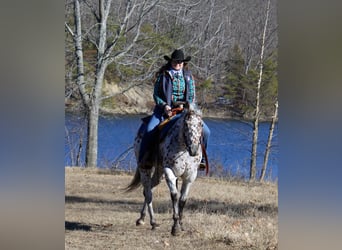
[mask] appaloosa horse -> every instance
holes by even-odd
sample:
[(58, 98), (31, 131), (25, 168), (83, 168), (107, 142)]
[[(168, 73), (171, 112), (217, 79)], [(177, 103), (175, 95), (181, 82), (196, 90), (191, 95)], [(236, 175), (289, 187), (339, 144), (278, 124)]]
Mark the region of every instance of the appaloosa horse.
[[(160, 183), (163, 172), (165, 176), (171, 195), (173, 210), (173, 217), (174, 223), (171, 231), (172, 235), (177, 235), (182, 229), (182, 220), (183, 210), (189, 191), (191, 185), (195, 180), (197, 176), (197, 170), (201, 160), (202, 154), (201, 143), (201, 139), (203, 122), (201, 116), (201, 112), (192, 106), (187, 105), (179, 115), (178, 119), (167, 133), (164, 139), (163, 138), (159, 145), (158, 159), (152, 168), (146, 169), (138, 167), (134, 177), (130, 184), (125, 190), (132, 191), (142, 184), (143, 186), (143, 193), (145, 198), (140, 217), (136, 222), (136, 226), (144, 224), (144, 219), (146, 214), (145, 210), (147, 205), (150, 218), (150, 223), (153, 229), (159, 226), (155, 221), (152, 203), (152, 195), (154, 187)], [(134, 146), (136, 159), (139, 159), (138, 155), (142, 136), (139, 132), (136, 137)], [(179, 194), (177, 186), (177, 180), (179, 177), (182, 181), (182, 186)]]

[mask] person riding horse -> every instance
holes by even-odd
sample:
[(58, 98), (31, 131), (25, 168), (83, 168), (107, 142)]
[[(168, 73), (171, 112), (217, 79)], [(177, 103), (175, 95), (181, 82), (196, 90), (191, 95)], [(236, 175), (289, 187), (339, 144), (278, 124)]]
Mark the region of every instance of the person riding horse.
[[(155, 132), (156, 128), (165, 118), (169, 118), (172, 114), (172, 109), (177, 108), (179, 102), (187, 102), (191, 104), (195, 102), (195, 83), (191, 73), (188, 69), (188, 63), (191, 59), (191, 56), (184, 58), (184, 54), (182, 50), (176, 48), (171, 55), (171, 58), (165, 54), (164, 59), (168, 62), (162, 66), (156, 74), (157, 79), (154, 85), (154, 91), (153, 96), (155, 103), (155, 107), (153, 113), (148, 122), (146, 127), (146, 131), (142, 139), (139, 155), (139, 160), (138, 160), (140, 167), (147, 168), (151, 167), (152, 163), (152, 151), (151, 147), (155, 144)], [(207, 148), (210, 131), (207, 125), (203, 122), (203, 142), (205, 149)], [(203, 171), (205, 168), (205, 163), (203, 157), (199, 168)]]
[[(172, 218), (174, 222), (170, 233), (174, 236), (180, 235), (181, 232), (185, 230), (183, 224), (184, 220), (184, 208), (192, 185), (197, 178), (198, 168), (200, 164), (203, 153), (204, 153), (202, 139), (203, 126), (202, 113), (195, 105), (185, 102), (183, 111), (176, 115), (163, 121), (161, 125), (157, 127), (157, 131), (161, 131), (163, 139), (156, 145), (158, 149), (158, 156), (151, 168), (138, 165), (133, 178), (129, 185), (123, 189), (128, 193), (136, 189), (141, 185), (143, 186), (144, 203), (140, 211), (140, 216), (136, 221), (137, 227), (145, 224), (146, 211), (149, 213), (151, 229), (154, 230), (160, 226), (155, 217), (153, 206), (153, 191), (161, 182), (163, 175), (169, 188), (173, 210)], [(144, 124), (142, 124), (134, 140), (134, 150), (137, 161), (139, 157), (139, 152), (143, 134)], [(173, 126), (167, 132), (160, 130), (160, 126), (169, 126)], [(178, 190), (178, 179), (182, 180), (180, 190)], [(209, 166), (207, 163), (206, 170), (208, 176)]]

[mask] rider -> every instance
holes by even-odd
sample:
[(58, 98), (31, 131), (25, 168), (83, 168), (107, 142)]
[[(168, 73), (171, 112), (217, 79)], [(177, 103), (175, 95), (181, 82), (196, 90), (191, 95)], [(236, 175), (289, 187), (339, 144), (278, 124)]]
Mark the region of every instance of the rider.
[[(155, 127), (165, 118), (172, 116), (171, 108), (176, 108), (177, 102), (185, 102), (194, 103), (195, 99), (195, 83), (187, 64), (191, 60), (191, 56), (184, 58), (184, 54), (182, 50), (176, 48), (171, 55), (171, 58), (165, 55), (164, 59), (168, 62), (162, 66), (156, 74), (157, 79), (154, 86), (154, 92), (153, 97), (156, 104), (152, 115), (147, 125), (147, 129), (142, 140), (139, 155), (139, 164), (146, 165), (151, 165), (150, 159), (151, 155), (149, 154), (151, 150), (148, 148), (151, 146), (153, 137), (152, 132)], [(207, 147), (208, 140), (210, 133), (210, 131), (207, 125), (203, 121), (203, 142), (206, 149)], [(204, 159), (203, 157), (199, 168), (204, 170), (205, 166)]]

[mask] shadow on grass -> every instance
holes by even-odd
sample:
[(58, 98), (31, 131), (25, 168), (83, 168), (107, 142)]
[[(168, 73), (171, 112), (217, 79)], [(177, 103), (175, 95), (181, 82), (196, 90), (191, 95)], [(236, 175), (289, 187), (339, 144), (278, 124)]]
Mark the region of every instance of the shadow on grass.
[[(212, 214), (223, 214), (228, 215), (232, 217), (251, 216), (262, 215), (268, 215), (272, 216), (278, 214), (278, 207), (272, 204), (256, 204), (251, 202), (247, 203), (230, 203), (221, 201), (213, 200), (205, 200), (193, 199), (189, 198), (185, 205), (185, 212), (197, 213)], [(154, 208), (157, 213), (172, 213), (172, 207), (171, 200), (168, 202), (162, 202), (158, 201), (154, 201)]]
[(98, 208), (100, 209), (104, 209), (103, 205), (104, 206), (109, 206), (111, 211), (120, 211), (118, 212), (125, 211), (130, 211), (134, 212), (140, 210), (143, 204), (143, 199), (142, 197), (141, 202), (137, 201), (130, 201), (122, 199), (123, 200), (111, 200), (92, 198), (88, 198), (76, 196), (65, 196), (65, 203), (68, 204), (83, 203), (87, 203), (98, 204)]
[(228, 214), (231, 216), (237, 216), (235, 217), (244, 216), (253, 216), (258, 213), (265, 214), (274, 215), (278, 213), (278, 207), (272, 204), (256, 204), (251, 202), (249, 203), (239, 203), (237, 204), (212, 200), (198, 200), (190, 199), (186, 205), (186, 209), (194, 212), (198, 211), (209, 214)]
[[(193, 212), (197, 212), (209, 214), (226, 214), (230, 216), (238, 217), (243, 216), (254, 216), (257, 214), (261, 214), (276, 215), (278, 212), (278, 207), (272, 204), (256, 204), (251, 202), (247, 203), (231, 203), (214, 200), (205, 200), (193, 199), (189, 198), (185, 206), (185, 211)], [(140, 201), (112, 200), (97, 199), (93, 198), (87, 198), (75, 196), (65, 196), (65, 203), (95, 203), (109, 205), (111, 206), (111, 210), (118, 211), (125, 211), (138, 212), (142, 208), (143, 202), (143, 196)], [(160, 213), (172, 213), (172, 206), (171, 201), (158, 201), (158, 199), (154, 199), (153, 203), (155, 212)]]
[(76, 196), (65, 196), (65, 203), (71, 203), (69, 204), (76, 203), (97, 203), (111, 205), (131, 205), (135, 206), (135, 205), (139, 206), (142, 205), (142, 202), (129, 201), (125, 200), (111, 200), (92, 198), (88, 198)]
[(89, 231), (91, 230), (91, 226), (81, 223), (77, 222), (73, 222), (65, 221), (65, 229), (68, 230), (76, 230)]

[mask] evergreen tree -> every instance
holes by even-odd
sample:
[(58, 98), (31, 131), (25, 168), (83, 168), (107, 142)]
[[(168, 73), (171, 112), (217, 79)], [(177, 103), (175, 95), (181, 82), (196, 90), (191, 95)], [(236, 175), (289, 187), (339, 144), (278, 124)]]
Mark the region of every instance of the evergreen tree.
[(244, 116), (251, 108), (253, 97), (254, 90), (253, 81), (255, 81), (256, 73), (254, 70), (249, 70), (246, 75), (245, 70), (245, 62), (242, 51), (239, 45), (236, 44), (233, 48), (231, 56), (226, 64), (227, 75), (225, 81), (226, 85), (225, 86), (226, 91), (225, 96), (232, 101), (232, 107), (233, 115)]
[[(224, 91), (223, 93), (225, 97), (231, 100), (232, 104), (231, 110), (233, 115), (246, 118), (250, 118), (254, 109), (256, 94), (256, 88), (255, 83), (258, 77), (258, 73), (255, 67), (250, 67), (248, 71), (246, 72), (244, 56), (239, 45), (235, 45), (228, 60), (225, 65), (226, 75), (224, 83), (225, 83)], [(278, 94), (277, 67), (277, 55), (274, 51), (264, 63), (264, 77), (262, 82), (261, 95), (261, 114), (264, 116), (271, 116), (275, 100)]]
[(274, 52), (265, 60), (263, 71), (264, 71), (264, 75), (261, 88), (261, 102), (262, 114), (268, 117), (273, 116), (274, 104), (275, 103), (278, 95), (278, 90), (277, 67), (277, 54), (278, 53)]

